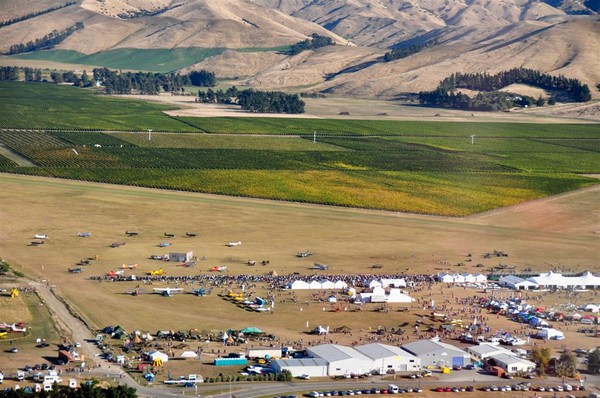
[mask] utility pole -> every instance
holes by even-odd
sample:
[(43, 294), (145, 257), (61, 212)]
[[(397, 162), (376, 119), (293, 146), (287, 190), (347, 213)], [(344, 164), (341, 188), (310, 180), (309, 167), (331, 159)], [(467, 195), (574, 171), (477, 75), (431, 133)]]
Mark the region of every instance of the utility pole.
[(474, 143), (475, 135), (473, 135), (469, 136), (471, 137), (471, 143), (473, 146)]

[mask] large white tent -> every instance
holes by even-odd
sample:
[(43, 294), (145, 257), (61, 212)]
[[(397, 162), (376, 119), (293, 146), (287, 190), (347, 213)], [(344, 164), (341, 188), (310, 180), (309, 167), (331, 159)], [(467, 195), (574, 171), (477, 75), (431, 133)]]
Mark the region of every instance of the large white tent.
[(565, 276), (560, 273), (556, 273), (551, 271), (528, 279), (528, 281), (538, 284), (540, 288), (552, 289), (553, 288), (563, 288), (586, 289), (595, 289), (600, 288), (600, 277), (596, 276), (589, 272), (586, 272), (577, 276)]

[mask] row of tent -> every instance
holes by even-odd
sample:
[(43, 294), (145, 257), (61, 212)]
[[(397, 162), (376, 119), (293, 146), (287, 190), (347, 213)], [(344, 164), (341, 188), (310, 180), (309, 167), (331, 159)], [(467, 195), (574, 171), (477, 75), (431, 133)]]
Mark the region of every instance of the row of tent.
[(487, 275), (479, 273), (472, 274), (470, 273), (439, 273), (437, 276), (437, 281), (445, 283), (484, 283), (488, 281)]
[(540, 274), (526, 279), (513, 275), (502, 276), (499, 280), (499, 285), (519, 290), (544, 289), (573, 288), (574, 289), (595, 289), (600, 288), (600, 277), (593, 274), (589, 271), (575, 276), (567, 276), (550, 271), (550, 272)]
[(286, 288), (294, 290), (329, 289), (348, 289), (348, 284), (342, 280), (334, 281), (328, 280), (312, 281), (308, 282), (301, 280), (296, 280), (287, 285), (286, 284)]

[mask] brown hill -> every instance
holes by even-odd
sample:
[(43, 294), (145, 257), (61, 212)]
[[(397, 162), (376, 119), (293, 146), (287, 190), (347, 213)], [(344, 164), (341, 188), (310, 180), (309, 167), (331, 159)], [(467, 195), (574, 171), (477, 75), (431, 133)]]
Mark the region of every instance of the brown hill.
[[(228, 51), (191, 67), (213, 70), (220, 76), (237, 79), (236, 85), (249, 85), (261, 88), (332, 92), (338, 95), (392, 98), (402, 93), (433, 89), (449, 73), (486, 71), (492, 73), (516, 67), (524, 67), (580, 79), (593, 88), (600, 79), (600, 24), (598, 15), (577, 1), (490, 0), (306, 0), (81, 0), (76, 4), (0, 28), (0, 50), (5, 51), (12, 45), (37, 39), (54, 30), (60, 31), (81, 21), (85, 27), (67, 38), (58, 47), (88, 54), (118, 48), (183, 48), (192, 47), (237, 49), (289, 45), (305, 39), (314, 33), (331, 37), (338, 45), (305, 52), (292, 57), (275, 52), (255, 53)], [(65, 4), (67, 0), (44, 0), (22, 3), (16, 0), (0, 1), (0, 13), (7, 18), (19, 17)], [(386, 63), (380, 61), (387, 47), (429, 42), (433, 40), (438, 44), (406, 58)]]

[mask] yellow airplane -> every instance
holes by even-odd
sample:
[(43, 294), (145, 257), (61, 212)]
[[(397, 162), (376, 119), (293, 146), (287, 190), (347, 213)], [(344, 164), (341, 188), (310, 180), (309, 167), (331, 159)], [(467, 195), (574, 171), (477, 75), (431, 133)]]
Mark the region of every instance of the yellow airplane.
[(0, 332), (0, 338), (6, 338), (6, 337), (8, 333), (9, 332)]
[(155, 270), (151, 270), (148, 274), (152, 276), (156, 276), (163, 275), (164, 271), (162, 268), (161, 269)]

